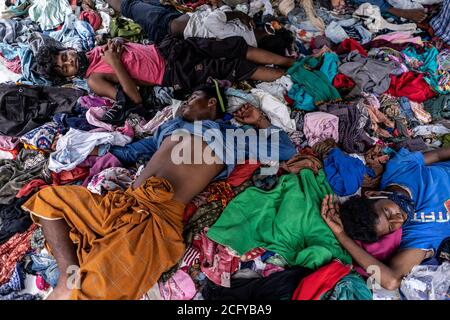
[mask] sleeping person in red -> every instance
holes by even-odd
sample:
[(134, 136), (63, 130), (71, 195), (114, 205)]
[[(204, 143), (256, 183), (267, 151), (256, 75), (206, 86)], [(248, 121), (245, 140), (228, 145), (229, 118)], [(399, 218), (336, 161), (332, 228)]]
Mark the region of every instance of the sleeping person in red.
[[(232, 82), (246, 80), (274, 81), (285, 74), (285, 69), (262, 66), (268, 64), (272, 64), (287, 68), (294, 63), (294, 59), (278, 55), (265, 50), (248, 46), (244, 39), (240, 37), (232, 37), (220, 40), (201, 38), (191, 38), (183, 40), (168, 36), (157, 46), (131, 43), (121, 38), (110, 40), (106, 45), (95, 48), (87, 53), (47, 45), (39, 49), (36, 60), (42, 74), (55, 83), (61, 83), (76, 76), (85, 77), (91, 90), (97, 95), (117, 100), (119, 87), (132, 104), (137, 105), (142, 104), (142, 98), (139, 92), (139, 87), (156, 85), (173, 87), (177, 92), (186, 92), (205, 82), (210, 77), (222, 80), (228, 80)], [(110, 110), (102, 121), (113, 123), (118, 119), (122, 119), (124, 111), (119, 104), (119, 108)]]

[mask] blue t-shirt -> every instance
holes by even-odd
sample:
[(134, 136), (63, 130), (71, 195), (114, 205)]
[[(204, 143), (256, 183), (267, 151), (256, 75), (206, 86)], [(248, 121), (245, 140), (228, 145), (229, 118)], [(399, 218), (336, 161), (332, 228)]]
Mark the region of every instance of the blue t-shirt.
[(400, 248), (433, 249), (435, 253), (443, 239), (450, 236), (450, 161), (431, 164), (426, 166), (423, 154), (419, 152), (411, 152), (402, 148), (393, 159), (390, 160), (387, 165), (381, 181), (381, 188), (384, 189), (391, 185), (398, 185), (408, 190), (415, 202), (415, 207), (416, 211), (413, 217), (409, 217), (402, 228), (402, 237)]

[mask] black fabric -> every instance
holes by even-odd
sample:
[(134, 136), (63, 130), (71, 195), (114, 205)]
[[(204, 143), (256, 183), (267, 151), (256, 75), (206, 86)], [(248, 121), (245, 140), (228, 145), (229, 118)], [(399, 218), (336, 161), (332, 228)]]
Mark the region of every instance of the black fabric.
[(173, 87), (177, 91), (187, 92), (201, 84), (205, 83), (208, 77), (212, 77), (220, 80), (239, 81), (247, 79), (255, 72), (257, 65), (245, 59), (248, 46), (243, 38), (239, 37), (230, 37), (223, 40), (203, 38), (189, 38), (185, 40), (178, 39), (172, 36), (167, 36), (158, 47), (160, 53), (165, 59), (167, 63), (164, 78), (163, 85)]
[(21, 205), (27, 201), (29, 197), (23, 197), (8, 205), (0, 205), (0, 244), (7, 242), (11, 237), (17, 233), (22, 233), (26, 231), (32, 225), (32, 221), (28, 213), (21, 209)]
[(79, 97), (84, 95), (84, 91), (70, 88), (66, 88), (43, 86), (30, 86), (10, 84), (0, 84), (0, 133), (9, 136), (20, 136), (49, 121), (54, 114), (59, 112), (66, 113), (70, 113), (72, 109), (76, 104)]
[(445, 262), (450, 262), (450, 237), (446, 237), (441, 243), (437, 251), (437, 255), (436, 256), (439, 263), (441, 264)]
[(215, 285), (212, 281), (209, 280), (203, 289), (202, 294), (205, 300), (246, 300), (250, 299), (265, 300), (290, 300), (297, 286), (302, 279), (312, 272), (312, 270), (304, 268), (297, 268), (274, 273), (265, 278), (249, 279), (231, 279), (231, 287), (227, 288)]

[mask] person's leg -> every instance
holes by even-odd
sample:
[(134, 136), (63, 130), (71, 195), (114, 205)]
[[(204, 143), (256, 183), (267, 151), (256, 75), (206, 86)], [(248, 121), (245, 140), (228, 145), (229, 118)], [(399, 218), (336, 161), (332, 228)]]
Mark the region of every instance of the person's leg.
[(206, 38), (192, 38), (186, 39), (197, 53), (210, 58), (245, 59), (260, 64), (274, 64), (279, 66), (288, 67), (292, 66), (295, 61), (295, 59), (278, 55), (269, 51), (249, 46), (247, 44), (243, 38), (234, 36), (219, 40)]
[(246, 59), (253, 62), (264, 65), (268, 64), (272, 64), (280, 66), (289, 68), (295, 63), (295, 59), (278, 55), (269, 51), (257, 48), (251, 47), (249, 45), (246, 55)]
[(411, 20), (417, 23), (419, 23), (423, 21), (427, 18), (427, 12), (423, 9), (398, 9), (392, 7), (388, 9), (388, 12), (396, 16)]
[(371, 4), (379, 7), (381, 14), (389, 13), (396, 16), (405, 18), (411, 20), (415, 22), (422, 22), (427, 16), (425, 9), (398, 9), (393, 7), (385, 0), (352, 0), (354, 4), (360, 5), (367, 2)]
[(258, 66), (254, 73), (251, 75), (250, 79), (253, 80), (271, 82), (276, 80), (280, 78), (287, 73), (284, 70), (280, 69), (272, 68), (270, 67)]
[(52, 220), (41, 219), (40, 222), (43, 229), (44, 236), (50, 247), (51, 251), (57, 262), (60, 273), (57, 285), (49, 296), (48, 300), (65, 300), (70, 298), (72, 289), (68, 285), (67, 281), (69, 276), (68, 271), (70, 272), (69, 267), (75, 266), (79, 266), (79, 262), (77, 256), (75, 247), (69, 236), (70, 229), (65, 220), (64, 219)]

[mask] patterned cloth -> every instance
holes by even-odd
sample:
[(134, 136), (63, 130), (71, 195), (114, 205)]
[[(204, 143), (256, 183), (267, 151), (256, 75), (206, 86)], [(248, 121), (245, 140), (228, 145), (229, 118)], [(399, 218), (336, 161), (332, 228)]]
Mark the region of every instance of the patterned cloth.
[(56, 136), (60, 132), (60, 128), (56, 122), (49, 122), (40, 127), (34, 129), (30, 131), (24, 135), (20, 138), (21, 142), (25, 143), (43, 151), (52, 151), (52, 145)]
[(5, 243), (0, 246), (0, 285), (5, 284), (11, 277), (15, 269), (16, 265), (31, 248), (31, 238), (34, 231), (37, 227), (36, 225), (32, 225), (25, 233), (17, 234), (12, 237)]
[(436, 36), (437, 36), (442, 39), (442, 40), (448, 44), (450, 44), (450, 0), (444, 0), (442, 7), (438, 15), (437, 15), (431, 20), (430, 24), (434, 31)]
[(99, 173), (93, 177), (87, 187), (90, 191), (96, 194), (102, 195), (109, 191), (119, 190), (123, 190), (129, 187), (134, 180), (135, 174), (133, 170), (124, 168), (116, 167), (112, 167), (104, 170)]

